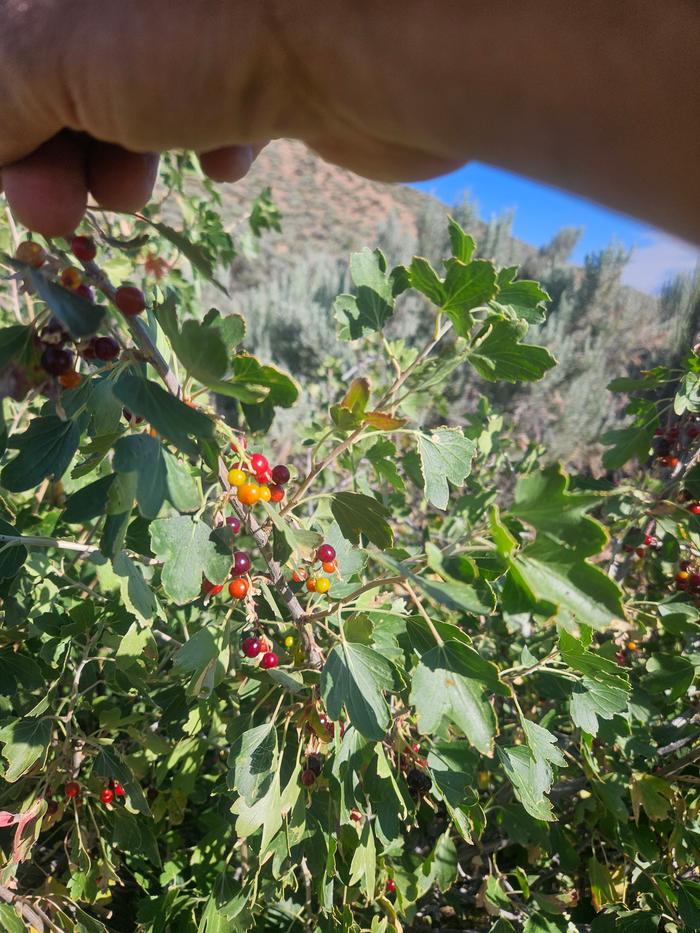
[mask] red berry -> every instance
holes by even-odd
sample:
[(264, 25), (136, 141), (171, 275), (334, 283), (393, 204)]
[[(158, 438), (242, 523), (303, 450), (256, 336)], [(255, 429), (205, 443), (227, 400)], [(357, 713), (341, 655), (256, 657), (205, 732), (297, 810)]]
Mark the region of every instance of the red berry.
[(301, 583), (305, 580), (307, 575), (306, 571), (302, 568), (298, 568), (293, 572), (292, 577), (293, 581), (297, 583)]
[(110, 804), (114, 799), (114, 791), (109, 788), (104, 788), (100, 794), (100, 799), (102, 803), (106, 804)]
[(233, 564), (232, 573), (237, 576), (243, 575), (249, 571), (251, 567), (251, 560), (247, 553), (240, 551), (236, 551), (233, 556)]
[(309, 578), (306, 583), (306, 587), (309, 592), (316, 592), (316, 580), (313, 578)]
[(265, 485), (269, 484), (272, 480), (271, 472), (267, 469), (262, 471), (256, 472), (255, 477), (256, 482), (261, 485)]
[(350, 812), (350, 819), (356, 822), (362, 821), (362, 815), (358, 809), (354, 808)]
[(75, 290), (75, 294), (79, 295), (86, 300), (94, 303), (94, 297), (92, 289), (85, 283), (81, 283)]
[(616, 662), (617, 660), (618, 665), (623, 666), (625, 665), (625, 656), (624, 652), (620, 651), (615, 654)]
[(414, 742), (411, 746), (413, 752), (417, 754), (421, 752), (421, 748), (419, 744), (420, 743)]
[(237, 535), (241, 530), (241, 523), (237, 516), (231, 515), (226, 518), (226, 524), (231, 530), (234, 535)]
[(250, 458), (251, 469), (255, 474), (266, 473), (269, 469), (268, 459), (259, 453), (253, 453)]
[(324, 543), (317, 549), (316, 556), (317, 560), (321, 562), (325, 562), (329, 563), (335, 560), (336, 556), (336, 551), (331, 545)]
[(69, 351), (56, 346), (48, 346), (41, 355), (41, 365), (44, 370), (51, 375), (58, 376), (73, 368), (73, 354)]
[(679, 462), (677, 457), (673, 456), (663, 456), (659, 458), (659, 462), (663, 467), (668, 468), (674, 468)]
[(264, 669), (271, 669), (277, 667), (278, 663), (278, 659), (277, 655), (273, 652), (267, 651), (263, 656), (261, 660), (261, 667)]
[(645, 534), (644, 539), (644, 545), (649, 546), (650, 546), (654, 543), (654, 539), (652, 535), (648, 534)]
[(247, 595), (249, 588), (248, 580), (241, 578), (235, 578), (229, 585), (228, 590), (231, 597), (235, 599), (242, 599)]
[(145, 299), (143, 293), (136, 287), (127, 285), (123, 285), (117, 289), (114, 297), (114, 301), (118, 309), (127, 317), (136, 316), (145, 310)]
[(272, 481), (277, 485), (282, 486), (289, 482), (290, 476), (290, 470), (284, 465), (280, 464), (275, 466), (272, 470)]
[(695, 572), (691, 574), (688, 581), (691, 588), (696, 589), (700, 587), (700, 573)]
[(394, 880), (390, 878), (386, 883), (386, 892), (390, 894), (396, 892), (396, 884)]
[(307, 769), (302, 772), (301, 777), (301, 781), (304, 786), (309, 787), (315, 783), (316, 779), (316, 775), (314, 771), (310, 769)]
[(125, 791), (123, 787), (120, 783), (115, 781), (114, 784), (114, 792), (117, 797), (125, 797)]
[(120, 347), (117, 341), (113, 338), (109, 336), (95, 337), (92, 343), (92, 352), (94, 357), (102, 361), (112, 361), (118, 357), (120, 352)]
[(74, 371), (70, 370), (67, 372), (62, 374), (58, 377), (58, 381), (64, 388), (71, 389), (75, 388), (82, 383), (82, 376)]
[(646, 551), (644, 547), (636, 547), (635, 552), (640, 558), (645, 556)]
[(80, 784), (74, 781), (70, 781), (65, 784), (64, 790), (67, 797), (72, 798), (77, 797), (80, 791)]
[(71, 250), (74, 256), (82, 262), (89, 262), (95, 259), (97, 252), (96, 246), (92, 238), (87, 236), (75, 236), (71, 242)]
[(694, 503), (689, 506), (689, 510), (692, 514), (696, 515), (700, 514), (700, 503)]
[(324, 572), (330, 574), (335, 573), (337, 568), (335, 561), (330, 562), (323, 562), (322, 568)]
[(261, 648), (260, 640), (256, 636), (252, 636), (245, 639), (242, 643), (241, 647), (245, 656), (249, 658), (255, 658), (260, 654)]
[(202, 584), (202, 590), (205, 595), (209, 596), (213, 596), (219, 594), (223, 589), (223, 585), (215, 585), (205, 578)]
[(283, 500), (285, 496), (285, 492), (283, 488), (277, 485), (272, 485), (269, 487), (270, 491), (270, 500), (273, 502), (279, 502)]

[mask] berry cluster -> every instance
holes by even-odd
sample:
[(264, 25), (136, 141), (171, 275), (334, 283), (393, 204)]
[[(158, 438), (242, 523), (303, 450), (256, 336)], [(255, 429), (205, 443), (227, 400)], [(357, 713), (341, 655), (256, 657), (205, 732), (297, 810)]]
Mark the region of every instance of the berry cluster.
[[(286, 465), (280, 464), (270, 468), (267, 458), (260, 453), (252, 453), (247, 459), (248, 463), (237, 462), (228, 470), (228, 483), (236, 489), (236, 494), (238, 501), (247, 506), (254, 506), (258, 501), (271, 502), (281, 502), (285, 494), (284, 486), (289, 482), (290, 472)], [(232, 442), (231, 448), (240, 452), (245, 451), (245, 440), (241, 439), (237, 442)]]
[(271, 647), (265, 637), (254, 635), (244, 639), (241, 645), (241, 649), (246, 658), (253, 660), (260, 656), (260, 666), (266, 670), (274, 668), (278, 666), (279, 660), (277, 654), (271, 650)]
[[(84, 341), (73, 341), (57, 318), (51, 317), (42, 328), (38, 336), (41, 369), (49, 376), (56, 378), (64, 388), (75, 388), (81, 383), (81, 375), (76, 371), (75, 364), (78, 357), (90, 363), (111, 363), (117, 360), (120, 354), (120, 344), (111, 336), (96, 336)], [(40, 244), (31, 240), (25, 240), (18, 245), (15, 255), (17, 260), (35, 269), (39, 269), (46, 265), (55, 273), (61, 286), (90, 302), (94, 301), (93, 291), (80, 270), (72, 266), (58, 267)], [(124, 285), (117, 289), (113, 297), (115, 305), (127, 316), (132, 316), (144, 310), (145, 300), (141, 290), (129, 285)], [(85, 263), (92, 262), (97, 254), (97, 247), (91, 237), (76, 235), (71, 242), (71, 251), (78, 260)], [(72, 349), (66, 346), (73, 342)]]
[(324, 573), (329, 574), (337, 573), (336, 552), (332, 545), (323, 542), (317, 549), (314, 558), (310, 563), (311, 574), (305, 567), (298, 567), (292, 574), (292, 582), (300, 584), (305, 581), (307, 592), (323, 594), (328, 593), (331, 587), (331, 580), (326, 576), (319, 575), (313, 566), (319, 564)]
[(668, 469), (674, 469), (679, 463), (679, 455), (687, 450), (692, 442), (700, 436), (700, 426), (694, 420), (689, 422), (678, 422), (666, 428), (660, 428), (656, 430), (654, 440), (654, 455), (659, 465)]
[[(99, 796), (101, 802), (107, 805), (112, 803), (116, 800), (124, 801), (126, 794), (124, 788), (119, 782), (110, 779), (109, 784), (100, 791)], [(64, 785), (64, 792), (66, 797), (70, 799), (78, 798), (81, 794), (82, 790), (81, 786), (77, 781), (71, 780)], [(58, 808), (54, 801), (54, 807), (49, 806), (49, 811), (54, 814)], [(45, 796), (50, 799), (51, 795), (48, 790)]]

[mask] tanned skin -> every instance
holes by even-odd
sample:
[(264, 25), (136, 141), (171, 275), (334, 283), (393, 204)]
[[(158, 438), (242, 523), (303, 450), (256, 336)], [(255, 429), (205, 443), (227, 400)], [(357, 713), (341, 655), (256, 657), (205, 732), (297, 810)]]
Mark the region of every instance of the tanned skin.
[(472, 159), (502, 166), (598, 200), (691, 240), (700, 241), (700, 3), (687, 0), (365, 0), (0, 0), (0, 177), (10, 204), (20, 222), (45, 235), (69, 234), (81, 220), (89, 194), (109, 210), (135, 210), (150, 198), (160, 151), (187, 148), (199, 152), (203, 169), (215, 180), (234, 180), (244, 175), (259, 148), (272, 137), (300, 138), (328, 160), (375, 179), (402, 181), (442, 174)]

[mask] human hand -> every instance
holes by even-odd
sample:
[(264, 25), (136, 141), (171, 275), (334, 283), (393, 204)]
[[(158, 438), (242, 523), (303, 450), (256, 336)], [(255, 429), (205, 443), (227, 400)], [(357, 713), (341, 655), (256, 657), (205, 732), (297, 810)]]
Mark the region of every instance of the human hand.
[(329, 160), (377, 180), (402, 181), (444, 173), (473, 158), (513, 169), (605, 202), (691, 238), (700, 239), (700, 178), (697, 169), (700, 98), (697, 91), (699, 11), (685, 0), (669, 0), (661, 12), (655, 0), (599, 0), (562, 6), (560, 0), (494, 1), (485, 5), (456, 0), (383, 0), (255, 0), (0, 0), (0, 181), (19, 221), (45, 235), (67, 234), (80, 222), (89, 194), (105, 208), (130, 211), (143, 206), (153, 189), (159, 152), (186, 147), (199, 153), (202, 167), (214, 180), (234, 180), (244, 175), (257, 149), (273, 136), (300, 138)]

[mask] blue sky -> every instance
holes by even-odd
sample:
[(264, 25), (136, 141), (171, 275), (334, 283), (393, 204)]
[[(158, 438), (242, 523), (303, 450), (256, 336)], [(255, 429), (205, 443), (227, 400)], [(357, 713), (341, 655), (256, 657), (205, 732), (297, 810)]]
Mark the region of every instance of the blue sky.
[(677, 272), (692, 270), (700, 257), (698, 249), (654, 228), (562, 191), (496, 168), (473, 162), (448, 175), (411, 185), (452, 205), (466, 194), (477, 206), (479, 215), (487, 220), (513, 208), (515, 212), (513, 231), (515, 236), (537, 246), (544, 245), (561, 226), (584, 227), (584, 232), (572, 257), (579, 264), (588, 252), (597, 251), (607, 246), (614, 240), (633, 251), (623, 276), (626, 283), (649, 292), (656, 292), (667, 278)]

